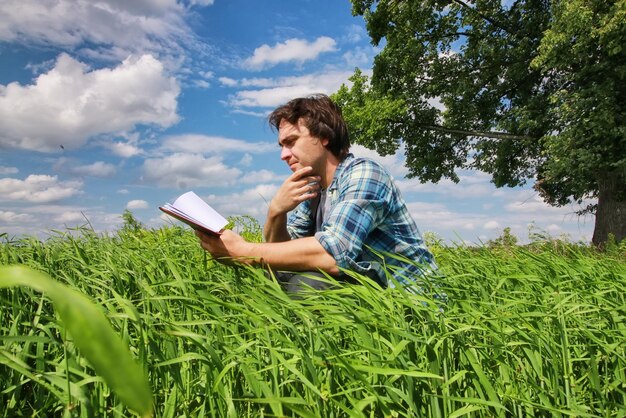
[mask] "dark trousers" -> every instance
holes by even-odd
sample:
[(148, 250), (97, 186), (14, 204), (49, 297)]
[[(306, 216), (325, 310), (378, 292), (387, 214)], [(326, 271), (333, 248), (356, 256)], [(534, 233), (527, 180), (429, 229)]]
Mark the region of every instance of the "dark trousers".
[[(308, 271), (306, 272), (274, 272), (277, 279), (281, 284), (287, 293), (296, 294), (310, 289), (319, 290), (330, 289), (334, 284), (328, 282), (327, 276), (319, 272)], [(337, 280), (341, 280), (341, 278), (337, 278)]]

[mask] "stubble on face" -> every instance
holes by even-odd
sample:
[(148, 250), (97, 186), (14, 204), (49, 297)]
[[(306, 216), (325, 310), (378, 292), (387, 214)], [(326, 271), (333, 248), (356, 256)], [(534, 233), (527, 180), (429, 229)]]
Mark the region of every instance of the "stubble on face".
[(292, 124), (284, 120), (279, 124), (279, 135), (278, 142), (281, 149), (281, 159), (285, 161), (293, 172), (301, 168), (308, 166), (312, 166), (315, 172), (321, 171), (326, 150), (322, 141), (318, 138), (312, 136), (301, 118), (296, 125)]

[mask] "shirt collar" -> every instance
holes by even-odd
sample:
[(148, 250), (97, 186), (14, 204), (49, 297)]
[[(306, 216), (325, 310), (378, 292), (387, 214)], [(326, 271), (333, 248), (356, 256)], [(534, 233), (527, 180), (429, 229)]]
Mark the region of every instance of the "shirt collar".
[(343, 171), (348, 164), (350, 160), (354, 159), (354, 155), (352, 153), (348, 153), (344, 159), (339, 163), (335, 171), (332, 182), (328, 188), (329, 191), (337, 189), (337, 180), (342, 171)]

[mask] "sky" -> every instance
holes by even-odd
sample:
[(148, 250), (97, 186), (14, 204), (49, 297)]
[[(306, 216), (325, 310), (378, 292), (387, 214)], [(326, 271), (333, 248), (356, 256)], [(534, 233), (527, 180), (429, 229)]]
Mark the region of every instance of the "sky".
[[(100, 233), (113, 232), (123, 224), (121, 214), (127, 209), (147, 227), (156, 228), (175, 222), (158, 210), (158, 206), (192, 189), (224, 216), (249, 215), (263, 223), (270, 199), (291, 171), (280, 159), (276, 136), (265, 119), (271, 110), (293, 98), (316, 93), (333, 94), (357, 68), (370, 75), (373, 61), (380, 48), (371, 45), (362, 17), (352, 17), (350, 0), (133, 0), (4, 0), (0, 1), (0, 127), (0, 233), (12, 238), (35, 236), (42, 239), (79, 226), (87, 226)], [(422, 233), (431, 233), (448, 242), (480, 243), (498, 237), (506, 226), (525, 243), (530, 233), (590, 241), (595, 219), (574, 215), (579, 206), (549, 207), (532, 188), (532, 180), (524, 187), (495, 189), (486, 173), (459, 170), (460, 184), (445, 180), (435, 184), (407, 178), (403, 154), (381, 157), (376, 152), (354, 145), (351, 152), (380, 161), (392, 173)]]

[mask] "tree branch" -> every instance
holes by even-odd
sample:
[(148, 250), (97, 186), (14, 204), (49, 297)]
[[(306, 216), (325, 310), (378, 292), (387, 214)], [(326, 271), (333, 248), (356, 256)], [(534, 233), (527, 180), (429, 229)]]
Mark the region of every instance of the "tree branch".
[(528, 136), (511, 134), (503, 132), (495, 132), (489, 131), (485, 132), (477, 131), (471, 131), (459, 129), (455, 129), (449, 128), (439, 125), (426, 125), (418, 124), (419, 127), (429, 130), (437, 131), (452, 134), (456, 134), (468, 136), (474, 136), (497, 139), (503, 140), (507, 140), (528, 141), (533, 139), (532, 137)]
[(422, 38), (423, 39), (427, 39), (436, 38), (434, 39), (443, 38), (458, 37), (462, 36), (469, 37), (476, 36), (470, 32), (447, 32), (449, 33), (445, 33), (438, 35), (431, 33), (430, 33), (425, 34), (415, 33), (415, 37), (418, 39)]

